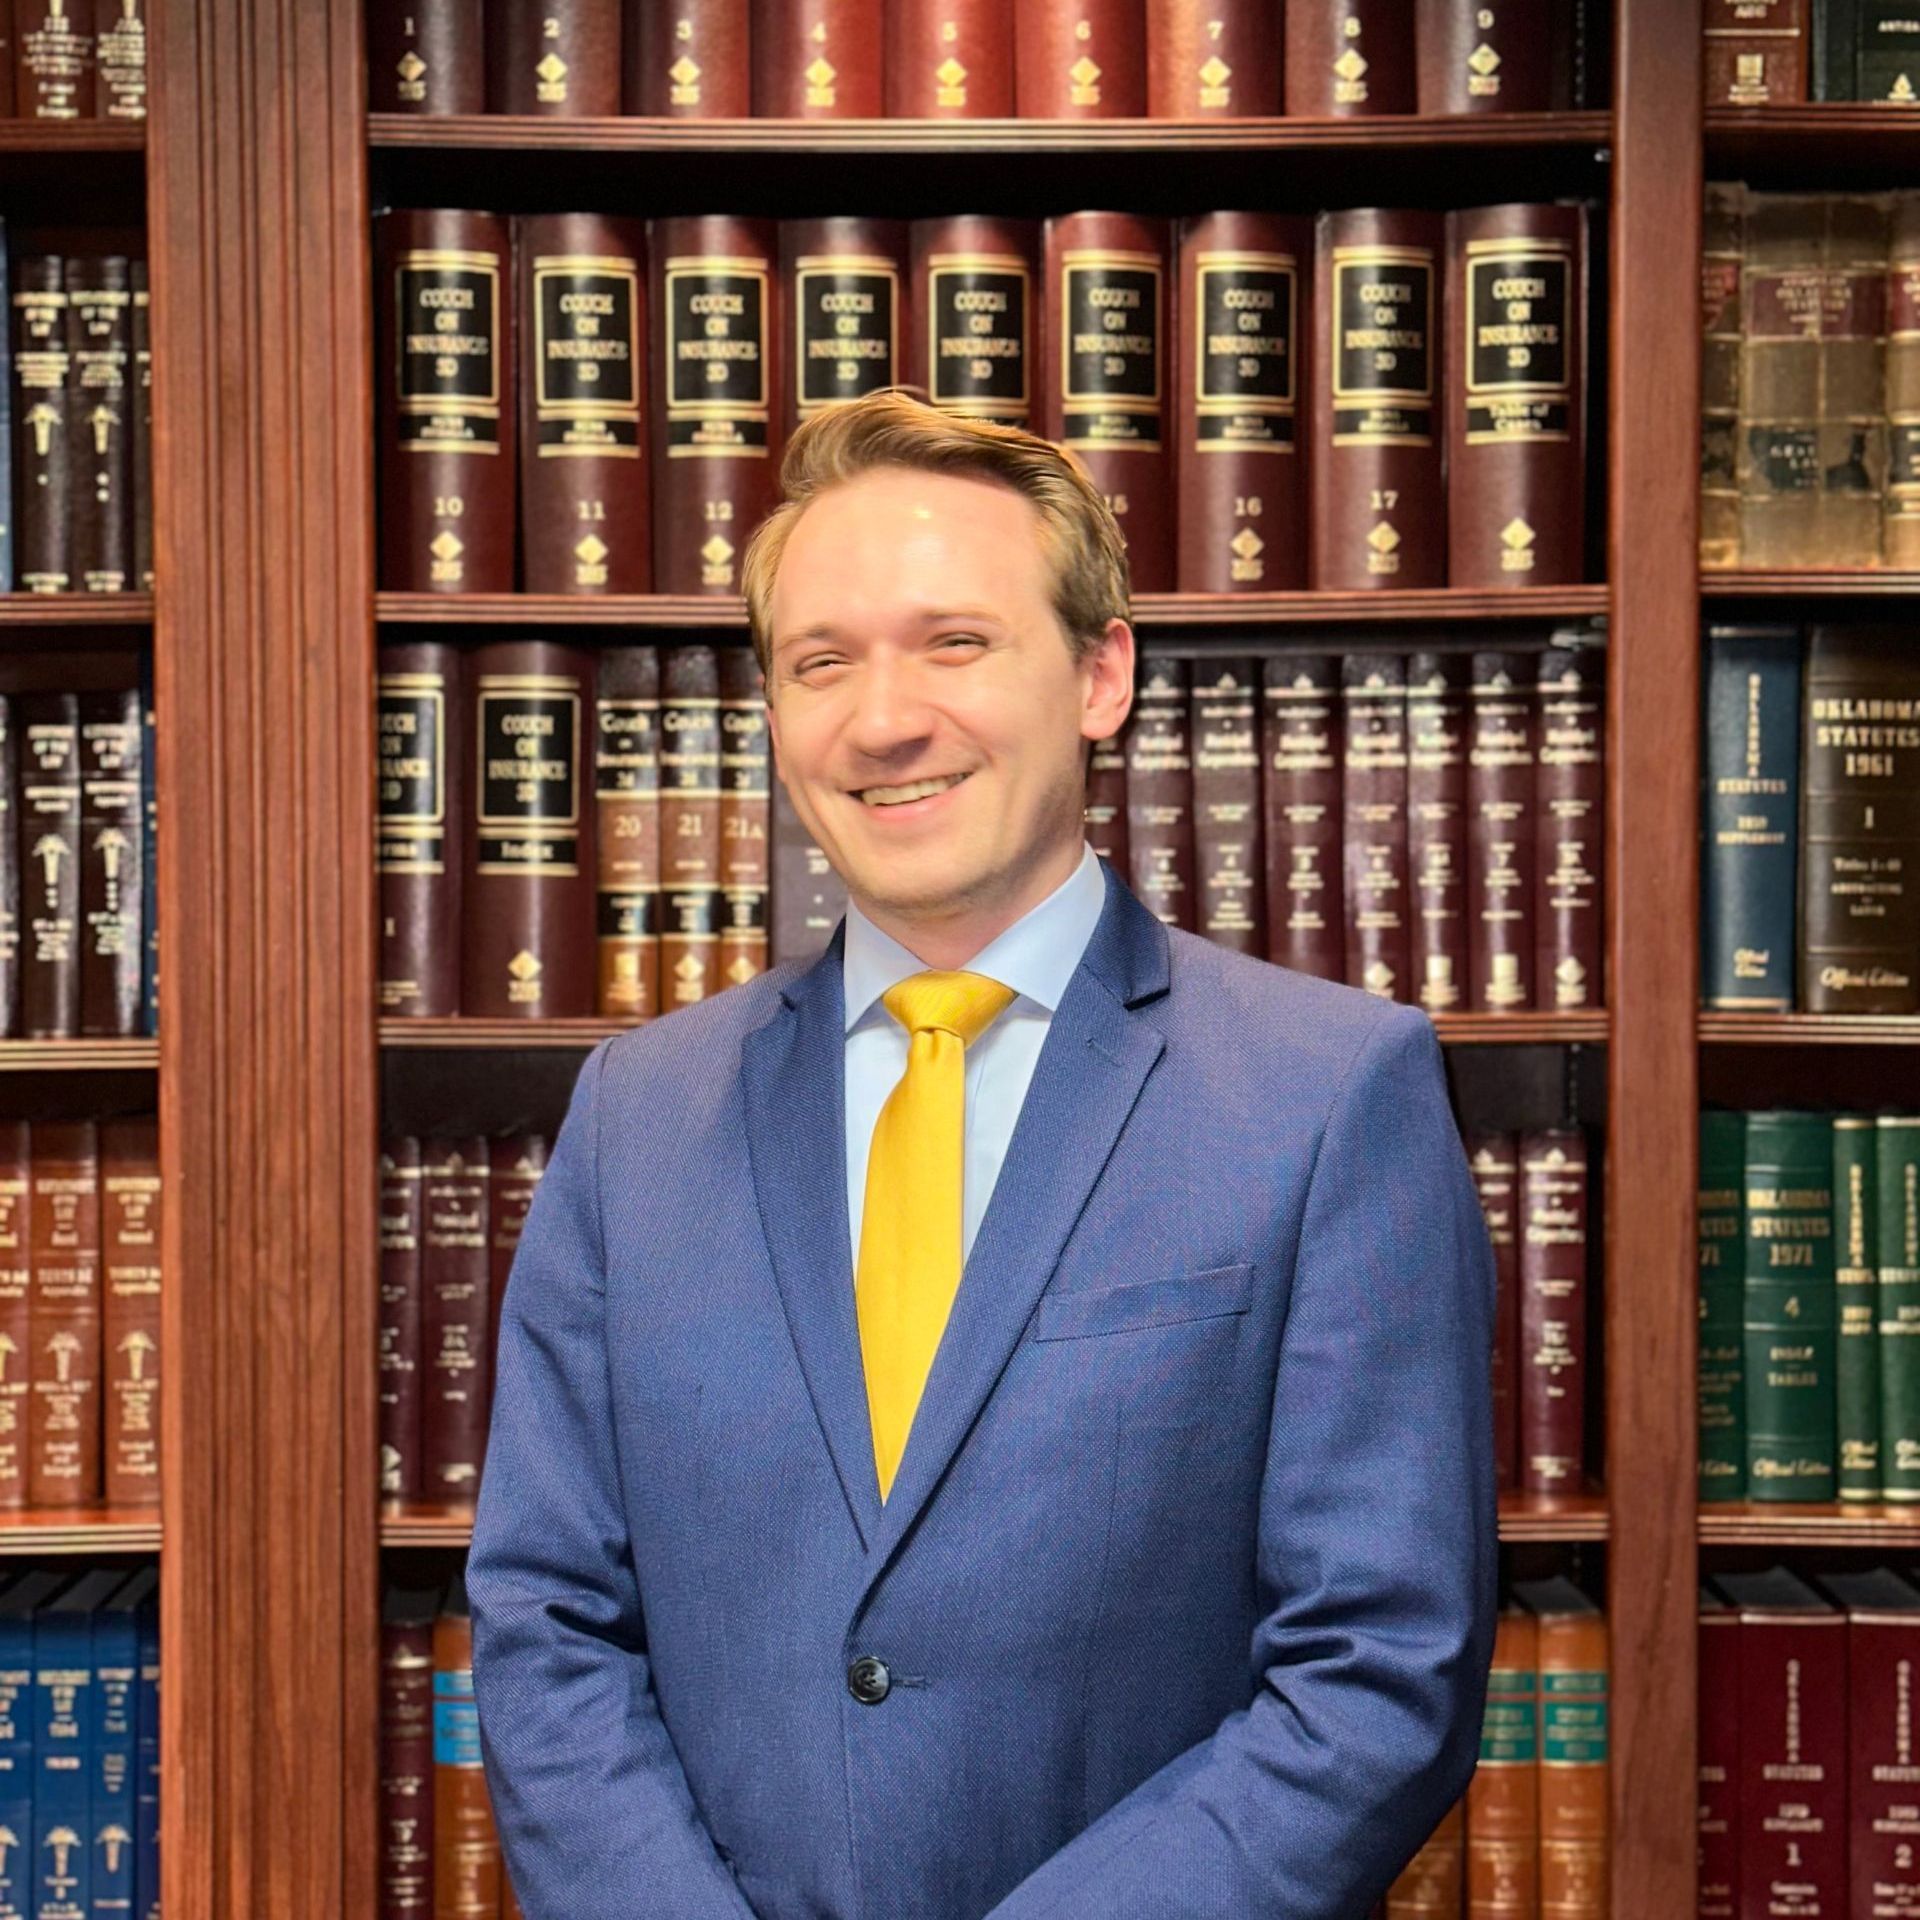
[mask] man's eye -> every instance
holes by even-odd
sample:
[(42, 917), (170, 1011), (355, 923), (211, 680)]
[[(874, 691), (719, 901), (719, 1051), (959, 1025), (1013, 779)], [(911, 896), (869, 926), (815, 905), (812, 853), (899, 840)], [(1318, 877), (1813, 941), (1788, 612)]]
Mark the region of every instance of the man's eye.
[(979, 635), (965, 634), (944, 636), (938, 644), (943, 647), (958, 643), (962, 645), (984, 645)]

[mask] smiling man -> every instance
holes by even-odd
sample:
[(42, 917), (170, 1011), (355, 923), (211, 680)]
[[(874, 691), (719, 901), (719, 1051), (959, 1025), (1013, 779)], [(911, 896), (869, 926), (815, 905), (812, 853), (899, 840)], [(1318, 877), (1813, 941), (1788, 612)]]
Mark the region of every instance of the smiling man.
[(745, 575), (779, 776), (851, 898), (827, 952), (603, 1044), (590, 1056), (533, 1207), (504, 1303), (493, 1426), (468, 1568), (484, 1760), (527, 1920), (1254, 1920), (1359, 1920), (1466, 1783), (1476, 1749), (1493, 1625), (1496, 1548), (1489, 1401), (1492, 1258), (1425, 1015), (1221, 950), (1154, 919), (1084, 840), (1085, 755), (1126, 720), (1134, 658), (1119, 530), (1079, 468), (1043, 441), (882, 394), (823, 413), (793, 437), (785, 504), (754, 536)]

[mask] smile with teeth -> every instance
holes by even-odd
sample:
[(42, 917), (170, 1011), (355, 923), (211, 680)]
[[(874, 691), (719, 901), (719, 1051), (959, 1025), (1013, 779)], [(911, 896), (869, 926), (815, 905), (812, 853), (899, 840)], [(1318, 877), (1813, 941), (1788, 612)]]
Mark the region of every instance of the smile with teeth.
[(964, 780), (969, 775), (961, 773), (895, 786), (877, 786), (857, 791), (855, 797), (871, 807), (902, 804), (942, 792)]

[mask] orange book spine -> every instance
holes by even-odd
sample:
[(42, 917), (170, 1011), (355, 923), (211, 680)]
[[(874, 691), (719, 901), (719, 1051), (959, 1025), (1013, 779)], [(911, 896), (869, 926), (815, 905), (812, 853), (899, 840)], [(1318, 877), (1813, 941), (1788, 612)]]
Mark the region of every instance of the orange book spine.
[(1463, 1799), (1451, 1808), (1389, 1890), (1384, 1907), (1384, 1920), (1462, 1920), (1466, 1831), (1466, 1804)]
[(0, 1122), (0, 1508), (20, 1508), (26, 1504), (29, 1424), (30, 1331), (29, 1186), (30, 1147), (27, 1121)]
[(30, 1215), (30, 1324), (32, 1355), (28, 1505), (61, 1507), (94, 1503), (101, 1495), (100, 1361), (102, 1318), (98, 1129), (93, 1122), (35, 1124), (31, 1130)]
[(434, 1688), (434, 1920), (498, 1920), (505, 1881), (500, 1847), (482, 1765), (478, 1716), (472, 1677), (472, 1626), (462, 1580), (456, 1574), (433, 1630)]
[(1482, 1731), (1480, 1758), (1467, 1794), (1467, 1838), (1468, 1910), (1471, 1920), (1538, 1920), (1538, 1781), (1537, 1777), (1538, 1631), (1533, 1615), (1509, 1609), (1499, 1615)]
[(1539, 1782), (1540, 1920), (1608, 1920), (1608, 1700), (1609, 1650), (1606, 1620), (1596, 1612), (1541, 1615), (1538, 1636), (1540, 1703)]
[(147, 1117), (104, 1123), (101, 1132), (105, 1397), (104, 1492), (110, 1505), (158, 1505), (160, 1498), (159, 1438), (161, 1266), (161, 1200), (156, 1119)]

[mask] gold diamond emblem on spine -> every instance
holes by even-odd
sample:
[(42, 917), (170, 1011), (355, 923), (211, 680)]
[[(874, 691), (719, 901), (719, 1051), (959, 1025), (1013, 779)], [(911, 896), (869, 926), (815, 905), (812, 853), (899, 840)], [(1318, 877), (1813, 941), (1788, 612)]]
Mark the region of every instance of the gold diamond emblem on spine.
[(1533, 549), (1537, 537), (1534, 530), (1522, 518), (1516, 517), (1502, 529), (1499, 537), (1502, 545), (1501, 564), (1503, 571), (1514, 572), (1531, 570), (1535, 559)]
[(1496, 74), (1501, 64), (1500, 57), (1492, 47), (1483, 42), (1468, 57), (1466, 64), (1470, 70), (1468, 85), (1469, 95), (1476, 97), (1493, 97), (1498, 95), (1501, 84)]
[(956, 58), (949, 56), (935, 71), (937, 105), (944, 107), (963, 107), (966, 103), (966, 85), (968, 70)]
[(1388, 523), (1380, 522), (1371, 531), (1367, 537), (1367, 543), (1376, 553), (1384, 555), (1392, 552), (1400, 543), (1400, 536)]
[(1474, 72), (1483, 75), (1490, 75), (1497, 70), (1501, 63), (1498, 53), (1487, 44), (1481, 43), (1468, 58), (1467, 63)]
[(671, 83), (669, 98), (671, 104), (679, 106), (700, 104), (699, 81), (703, 71), (693, 59), (683, 54), (668, 68), (668, 76)]
[(1227, 106), (1231, 100), (1227, 83), (1231, 77), (1231, 68), (1216, 55), (1209, 58), (1199, 70), (1198, 77), (1201, 83), (1200, 103), (1203, 107), (1218, 108)]
[(732, 545), (721, 536), (715, 534), (700, 549), (701, 557), (711, 563), (720, 563), (730, 559), (734, 551)]
[(605, 562), (611, 550), (595, 534), (589, 533), (575, 545), (574, 550), (578, 564), (576, 568), (576, 584), (583, 587), (600, 587), (605, 585), (608, 575)]
[(837, 71), (823, 55), (815, 59), (803, 72), (807, 83), (806, 99), (807, 105), (831, 107), (835, 104)]
[(1230, 543), (1231, 550), (1242, 559), (1249, 560), (1256, 558), (1264, 549), (1265, 542), (1250, 528), (1243, 528)]
[(566, 80), (568, 72), (567, 64), (554, 53), (550, 52), (534, 67), (537, 80), (536, 97), (540, 103), (563, 103), (567, 96)]
[(1070, 102), (1075, 105), (1098, 105), (1100, 100), (1099, 81), (1103, 70), (1088, 56), (1082, 55), (1067, 72), (1072, 84), (1070, 88)]
[(461, 558), (464, 552), (464, 545), (450, 530), (442, 529), (429, 544), (430, 563), (429, 576), (432, 583), (439, 585), (458, 583), (463, 577), (464, 571)]
[(756, 976), (756, 970), (751, 960), (745, 955), (740, 955), (726, 968), (726, 974), (733, 984), (742, 984)]
[(509, 976), (508, 999), (510, 1004), (529, 1004), (539, 999), (541, 992), (540, 977), (542, 970), (540, 961), (528, 951), (522, 950), (509, 961), (506, 970)]
[(1354, 48), (1348, 47), (1333, 64), (1333, 69), (1338, 78), (1350, 85), (1359, 82), (1369, 69), (1367, 60)]
[(735, 550), (732, 544), (716, 533), (699, 550), (703, 563), (702, 580), (703, 586), (725, 588), (733, 585), (731, 564)]
[(398, 61), (397, 70), (403, 80), (409, 82), (418, 82), (428, 70), (425, 62), (414, 51), (410, 50)]

